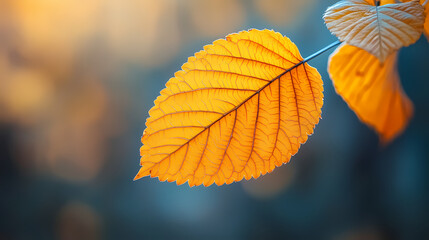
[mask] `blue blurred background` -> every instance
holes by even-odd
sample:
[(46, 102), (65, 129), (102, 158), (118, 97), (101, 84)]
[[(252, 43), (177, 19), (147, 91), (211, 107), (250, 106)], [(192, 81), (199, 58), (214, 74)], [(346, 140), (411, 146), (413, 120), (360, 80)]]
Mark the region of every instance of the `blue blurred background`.
[(429, 239), (429, 74), (429, 44), (425, 37), (400, 52), (399, 69), (403, 86), (415, 105), (415, 115), (406, 131), (388, 146), (382, 148), (375, 133), (360, 122), (355, 115), (335, 92), (326, 71), (329, 52), (309, 62), (319, 70), (325, 83), (325, 103), (321, 121), (314, 134), (288, 164), (261, 178), (220, 187), (188, 187), (146, 178), (135, 182), (131, 181), (139, 169), (139, 154), (140, 140), (148, 110), (166, 82), (190, 56), (207, 44), (230, 33), (251, 28), (273, 29), (291, 38), (305, 57), (336, 40), (324, 26), (322, 14), (335, 0), (104, 0), (0, 0), (0, 239), (299, 239), (368, 240), (391, 239)]

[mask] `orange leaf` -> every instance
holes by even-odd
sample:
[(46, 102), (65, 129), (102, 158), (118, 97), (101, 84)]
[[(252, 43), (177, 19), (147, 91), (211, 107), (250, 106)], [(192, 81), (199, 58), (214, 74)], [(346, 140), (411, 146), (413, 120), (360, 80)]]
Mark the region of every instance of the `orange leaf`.
[(208, 186), (214, 183), (218, 185), (258, 177), (289, 161), (291, 156), (297, 152), (301, 143), (305, 142), (319, 120), (323, 103), (323, 89), (321, 77), (316, 69), (304, 63), (296, 46), (287, 38), (276, 32), (267, 30), (252, 30), (230, 35), (209, 45), (189, 59), (175, 75), (167, 83), (161, 94), (155, 101), (155, 106), (150, 110), (142, 140), (143, 145), (140, 150), (141, 156), (141, 168), (135, 179), (147, 176), (158, 177), (160, 181), (176, 181), (179, 185), (188, 181), (189, 186), (202, 185)]
[(391, 140), (404, 129), (413, 113), (413, 108), (412, 103), (402, 89), (396, 67), (397, 53), (391, 54), (383, 64), (379, 60), (365, 51), (359, 48), (345, 44), (343, 44), (330, 56), (328, 71), (338, 94), (342, 96), (351, 109), (356, 113), (360, 120), (374, 128), (380, 136), (382, 141), (386, 143)]
[(389, 4), (375, 7), (374, 3), (370, 4), (364, 0), (345, 0), (339, 2), (328, 8), (324, 16), (325, 21), (328, 29), (342, 41), (365, 50), (377, 57), (383, 63), (389, 55), (400, 48), (415, 43), (421, 35), (425, 19), (424, 9), (418, 2), (414, 1), (405, 3)]

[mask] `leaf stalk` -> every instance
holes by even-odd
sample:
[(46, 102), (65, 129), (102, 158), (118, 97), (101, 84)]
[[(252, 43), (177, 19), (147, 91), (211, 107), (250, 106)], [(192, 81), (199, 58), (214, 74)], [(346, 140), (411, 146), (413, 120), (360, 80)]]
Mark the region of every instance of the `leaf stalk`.
[(318, 51), (307, 57), (303, 60), (303, 63), (305, 63), (309, 61), (318, 56), (334, 47), (335, 47), (341, 44), (341, 42), (339, 41), (335, 41), (337, 42), (332, 43), (329, 45)]

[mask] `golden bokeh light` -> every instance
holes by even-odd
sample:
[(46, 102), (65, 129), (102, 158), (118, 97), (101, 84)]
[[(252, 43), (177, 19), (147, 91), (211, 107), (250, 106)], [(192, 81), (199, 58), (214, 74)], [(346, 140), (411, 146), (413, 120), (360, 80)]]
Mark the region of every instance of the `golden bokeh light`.
[(148, 67), (157, 66), (171, 59), (178, 52), (181, 45), (181, 35), (179, 29), (179, 1), (159, 0), (129, 0), (126, 5), (120, 1), (108, 1), (104, 2), (105, 16), (103, 23), (103, 31), (105, 31), (106, 39), (108, 45), (113, 54), (124, 61), (133, 61)]
[(34, 65), (43, 68), (49, 68), (50, 73), (70, 74), (69, 70), (73, 66), (73, 62), (79, 54), (81, 54), (85, 47), (95, 35), (100, 21), (100, 0), (93, 0), (85, 1), (85, 5), (78, 1), (68, 0), (57, 1), (53, 0), (9, 0), (10, 8), (11, 24), (14, 29), (14, 33), (11, 37), (15, 40), (16, 52), (20, 54), (25, 61), (30, 62)]
[(11, 118), (10, 120), (17, 121), (23, 124), (29, 124), (33, 121), (39, 119), (44, 109), (52, 100), (54, 89), (52, 85), (44, 74), (34, 69), (17, 69), (13, 71), (2, 80), (0, 80), (0, 104), (3, 104), (3, 112), (0, 116), (3, 116)]
[(189, 15), (191, 19), (190, 25), (194, 26), (197, 32), (208, 37), (223, 37), (230, 33), (238, 30), (244, 23), (246, 19), (246, 12), (242, 2), (238, 0), (218, 0), (214, 1), (208, 0), (190, 0), (185, 2), (189, 11)]
[(311, 14), (311, 10), (316, 8), (318, 1), (316, 0), (260, 0), (253, 0), (254, 6), (258, 13), (264, 18), (271, 23), (276, 25), (283, 26), (292, 26), (298, 21), (306, 15)]

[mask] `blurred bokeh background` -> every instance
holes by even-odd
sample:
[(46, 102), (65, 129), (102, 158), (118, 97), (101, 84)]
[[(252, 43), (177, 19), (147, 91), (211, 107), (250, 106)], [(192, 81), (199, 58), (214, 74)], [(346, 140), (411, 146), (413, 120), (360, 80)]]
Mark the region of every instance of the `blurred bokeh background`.
[(321, 121), (314, 134), (288, 164), (259, 179), (218, 187), (190, 187), (146, 178), (135, 182), (131, 181), (139, 169), (139, 148), (145, 120), (154, 100), (166, 82), (190, 56), (207, 44), (230, 33), (251, 28), (273, 29), (292, 38), (304, 57), (336, 40), (323, 25), (322, 14), (335, 0), (86, 0), (0, 0), (0, 239), (299, 239), (368, 240), (391, 239), (429, 239), (429, 74), (429, 44), (424, 36), (415, 44), (400, 51), (399, 70), (404, 88), (415, 104), (415, 115), (405, 133), (386, 147), (380, 146), (376, 133), (364, 126), (336, 93), (326, 71), (328, 52), (309, 63), (318, 68), (325, 82), (325, 103)]

